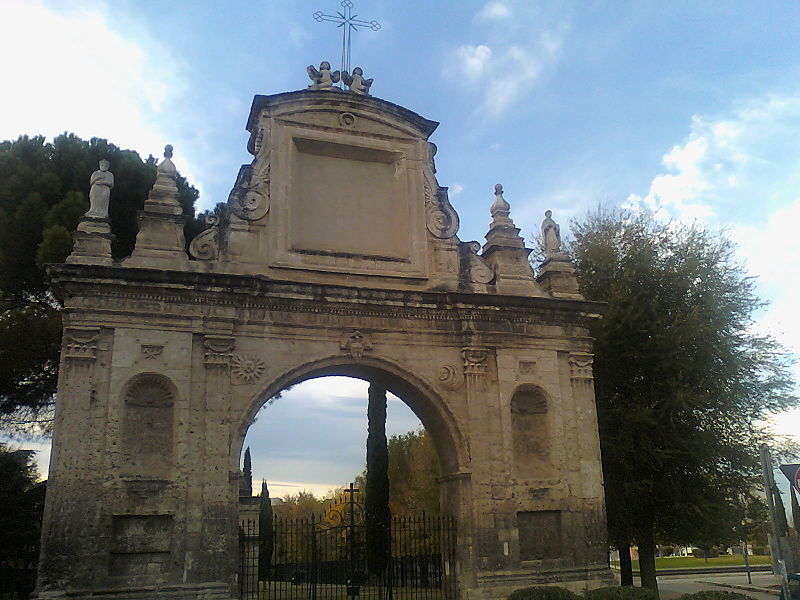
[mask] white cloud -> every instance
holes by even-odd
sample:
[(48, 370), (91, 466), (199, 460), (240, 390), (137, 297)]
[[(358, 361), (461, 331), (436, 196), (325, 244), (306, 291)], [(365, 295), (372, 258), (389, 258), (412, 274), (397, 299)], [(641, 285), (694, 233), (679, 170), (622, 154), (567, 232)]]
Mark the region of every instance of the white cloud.
[(508, 5), (505, 3), (497, 1), (486, 3), (483, 7), (477, 14), (477, 18), (481, 20), (504, 20), (510, 17), (512, 13)]
[[(662, 162), (669, 172), (655, 176), (646, 195), (630, 194), (628, 204), (642, 204), (667, 217), (689, 220), (698, 219), (713, 227), (725, 227), (738, 247), (737, 256), (756, 279), (758, 295), (771, 303), (759, 316), (753, 331), (772, 335), (796, 356), (800, 356), (800, 320), (797, 316), (797, 298), (800, 293), (800, 238), (797, 234), (797, 225), (800, 221), (800, 149), (796, 142), (800, 124), (800, 94), (766, 96), (752, 100), (720, 118), (693, 117), (687, 138), (664, 155)], [(800, 423), (800, 409), (775, 416), (772, 421), (777, 431), (785, 433), (796, 432)], [(800, 363), (792, 368), (796, 384), (800, 381)]]
[(490, 48), (484, 45), (465, 45), (457, 48), (455, 52), (456, 56), (456, 64), (461, 75), (471, 82), (475, 83), (479, 82), (486, 72), (492, 56), (492, 52)]
[(487, 119), (493, 119), (505, 112), (512, 105), (524, 99), (543, 77), (559, 60), (565, 35), (565, 27), (557, 31), (546, 31), (538, 35), (528, 35), (535, 40), (531, 43), (501, 43), (493, 47), (485, 44), (462, 45), (451, 51), (451, 59), (447, 60), (446, 75), (463, 84), (472, 92), (481, 94), (477, 112)]
[(724, 118), (711, 119), (695, 115), (691, 121), (689, 135), (683, 143), (676, 145), (663, 157), (662, 162), (667, 171), (654, 177), (646, 195), (630, 194), (628, 205), (641, 204), (668, 217), (690, 220), (716, 221), (720, 224), (730, 223), (729, 209), (760, 200), (771, 200), (782, 206), (789, 200), (786, 193), (794, 192), (800, 158), (794, 139), (800, 126), (800, 95), (760, 97), (740, 107)]
[(454, 183), (449, 189), (449, 196), (453, 197), (458, 195), (459, 194), (464, 190), (464, 186), (458, 183)]
[(171, 55), (167, 47), (120, 17), (110, 20), (104, 7), (63, 11), (49, 8), (37, 1), (2, 0), (0, 27), (0, 54), (8, 58), (3, 63), (4, 92), (0, 97), (0, 139), (13, 139), (22, 134), (43, 134), (49, 138), (68, 130), (84, 138), (103, 137), (122, 147), (136, 150), (145, 157), (151, 153), (159, 157), (166, 142), (176, 146), (176, 165), (198, 187), (199, 182), (192, 170), (191, 150), (179, 137), (173, 124), (182, 118), (175, 103), (186, 91), (180, 65)]

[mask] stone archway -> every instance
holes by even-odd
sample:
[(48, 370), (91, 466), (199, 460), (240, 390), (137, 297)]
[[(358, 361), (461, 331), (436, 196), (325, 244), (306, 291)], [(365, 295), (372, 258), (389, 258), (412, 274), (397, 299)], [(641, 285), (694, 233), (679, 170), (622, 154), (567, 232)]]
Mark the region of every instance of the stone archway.
[[(83, 224), (67, 264), (51, 267), (53, 283), (64, 301), (64, 338), (38, 582), (38, 597), (107, 598), (231, 598), (236, 596), (238, 461), (244, 431), (264, 398), (295, 381), (325, 373), (380, 378), (411, 406), (433, 436), (442, 465), (442, 504), (458, 518), (460, 563), (457, 575), (462, 597), (500, 598), (519, 586), (558, 582), (578, 590), (607, 581), (605, 522), (588, 327), (603, 307), (581, 298), (568, 258), (553, 247), (535, 278), (501, 186), (497, 186), (485, 245), (458, 239), (458, 216), (435, 178), (434, 146), (427, 141), (437, 124), (389, 102), (344, 92), (305, 91), (255, 97), (248, 122), (252, 163), (241, 167), (223, 218), (197, 237), (186, 254), (170, 147), (142, 213), (134, 255), (116, 264), (107, 253), (107, 231), (92, 219)], [(527, 430), (548, 441), (538, 446), (523, 443)], [(557, 544), (531, 544), (544, 531)]]
[(335, 376), (345, 376), (377, 383), (402, 400), (420, 420), (431, 437), (440, 465), (440, 473), (444, 477), (469, 469), (469, 451), (456, 419), (435, 387), (418, 376), (405, 370), (396, 363), (382, 358), (364, 357), (356, 361), (352, 357), (339, 355), (300, 365), (277, 377), (266, 385), (263, 390), (255, 395), (250, 406), (244, 413), (238, 430), (239, 434), (233, 438), (230, 455), (232, 471), (238, 469), (245, 436), (256, 415), (269, 398), (288, 387), (316, 377)]

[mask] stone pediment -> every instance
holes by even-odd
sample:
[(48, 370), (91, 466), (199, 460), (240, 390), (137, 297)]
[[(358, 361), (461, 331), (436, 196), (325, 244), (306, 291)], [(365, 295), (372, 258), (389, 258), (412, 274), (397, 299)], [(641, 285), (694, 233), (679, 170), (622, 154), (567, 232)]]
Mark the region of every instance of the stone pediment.
[(331, 276), (347, 274), (353, 284), (369, 284), (376, 277), (394, 287), (457, 289), (459, 265), (458, 217), (447, 199), (446, 191), (436, 183), (433, 156), (436, 148), (427, 140), (438, 124), (397, 105), (376, 98), (332, 90), (328, 91), (303, 91), (255, 97), (248, 121), (248, 150), (255, 156), (252, 164), (243, 166), (229, 200), (232, 216), (227, 233), (221, 236), (227, 247), (219, 254), (233, 272), (259, 274), (275, 278), (323, 283), (332, 281)]
[(247, 129), (251, 134), (247, 149), (255, 155), (256, 141), (264, 120), (273, 117), (285, 122), (317, 129), (339, 130), (351, 133), (400, 138), (428, 138), (438, 126), (438, 122), (429, 120), (405, 108), (387, 101), (369, 96), (358, 96), (350, 93), (333, 91), (321, 93), (304, 90), (267, 96), (255, 95), (247, 122)]

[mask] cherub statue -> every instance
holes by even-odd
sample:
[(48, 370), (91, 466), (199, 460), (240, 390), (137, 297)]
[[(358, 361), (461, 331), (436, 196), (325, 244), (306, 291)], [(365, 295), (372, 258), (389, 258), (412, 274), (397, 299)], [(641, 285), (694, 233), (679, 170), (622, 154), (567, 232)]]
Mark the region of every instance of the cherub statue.
[(335, 89), (332, 84), (339, 82), (340, 78), (340, 71), (331, 71), (330, 63), (326, 61), (321, 61), (319, 70), (315, 69), (311, 64), (307, 68), (308, 76), (314, 82), (307, 87), (311, 90), (330, 90)]
[(352, 76), (347, 71), (343, 71), (341, 75), (342, 80), (349, 88), (354, 93), (362, 95), (369, 95), (369, 89), (374, 80), (372, 78), (368, 79), (363, 79), (363, 70), (359, 67), (354, 68)]

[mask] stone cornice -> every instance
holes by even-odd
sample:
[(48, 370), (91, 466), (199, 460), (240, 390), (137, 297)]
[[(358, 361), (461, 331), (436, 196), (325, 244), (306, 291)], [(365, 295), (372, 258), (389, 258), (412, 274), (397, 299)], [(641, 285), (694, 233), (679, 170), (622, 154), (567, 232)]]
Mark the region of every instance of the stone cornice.
[(364, 96), (353, 94), (349, 92), (301, 90), (270, 95), (255, 95), (251, 107), (246, 129), (252, 133), (254, 125), (261, 110), (289, 104), (314, 104), (319, 105), (328, 104), (340, 106), (351, 106), (371, 109), (372, 111), (391, 114), (412, 126), (426, 139), (430, 136), (438, 126), (438, 122), (426, 119), (418, 114), (397, 104), (371, 96)]
[(237, 309), (259, 309), (385, 317), (401, 317), (424, 320), (515, 322), (541, 322), (543, 316), (584, 326), (604, 313), (605, 303), (577, 300), (485, 294), (375, 289), (270, 280), (264, 277), (211, 273), (133, 269), (115, 266), (61, 264), (48, 266), (48, 270), (55, 292), (63, 299), (74, 297), (112, 298), (134, 302), (157, 302), (177, 305), (196, 304), (233, 307)]

